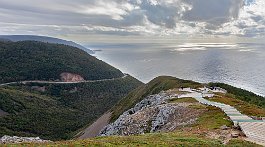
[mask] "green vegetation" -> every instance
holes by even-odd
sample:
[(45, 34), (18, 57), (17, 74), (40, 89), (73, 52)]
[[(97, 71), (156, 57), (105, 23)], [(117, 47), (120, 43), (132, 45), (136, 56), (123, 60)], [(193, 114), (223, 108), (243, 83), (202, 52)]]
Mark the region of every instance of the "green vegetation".
[(265, 108), (265, 98), (261, 96), (259, 96), (251, 92), (238, 88), (222, 83), (210, 83), (209, 86), (219, 87), (223, 88), (227, 90), (228, 94), (233, 94), (228, 96), (230, 97), (234, 97), (233, 98), (241, 100), (246, 102), (252, 104), (259, 106), (263, 108)]
[(111, 121), (115, 121), (123, 112), (129, 109), (139, 102), (144, 98), (149, 95), (156, 94), (164, 90), (164, 91), (167, 90), (175, 88), (186, 87), (190, 87), (195, 88), (203, 86), (199, 83), (191, 81), (179, 79), (174, 77), (164, 76), (160, 76), (162, 77), (158, 77), (151, 81), (149, 83), (139, 87), (128, 94), (128, 96), (127, 96), (120, 101), (111, 109), (113, 113), (112, 112), (112, 116)]
[(208, 106), (201, 104), (193, 104), (188, 106), (189, 108), (198, 109), (204, 109)]
[(237, 99), (235, 99), (233, 95), (229, 94), (226, 95), (220, 94), (214, 97), (209, 99), (209, 100), (222, 103), (227, 104), (234, 107), (238, 110), (244, 114), (251, 116), (254, 116), (265, 117), (265, 108), (260, 107), (256, 105), (248, 103), (244, 101)]
[(207, 129), (208, 130), (220, 129), (220, 127), (224, 125), (229, 126), (231, 127), (233, 124), (226, 115), (221, 109), (215, 107), (203, 105), (199, 103), (198, 102), (196, 99), (192, 98), (175, 98), (173, 99), (169, 99), (170, 103), (193, 103), (188, 107), (190, 108), (199, 110), (199, 109), (203, 111), (203, 112), (198, 119), (196, 123), (197, 124), (192, 125), (193, 128)]
[(224, 112), (223, 112), (218, 108), (210, 106), (207, 106), (206, 109), (205, 108), (201, 108), (207, 110), (201, 115), (197, 121), (197, 122), (193, 127), (199, 128), (202, 129), (210, 129), (208, 130), (216, 129), (220, 129), (220, 127), (224, 125), (229, 126), (233, 126), (233, 124), (229, 119)]
[[(53, 140), (70, 139), (82, 128), (91, 123), (111, 108), (116, 103), (130, 91), (141, 85), (141, 82), (129, 76), (128, 77), (115, 80), (91, 83), (69, 84), (38, 84), (20, 85), (12, 87), (0, 87), (0, 109), (10, 114), (0, 118), (0, 136), (7, 135), (30, 136), (40, 136), (41, 138)], [(44, 92), (39, 92), (32, 89), (33, 86), (45, 87), (46, 91)]]
[(234, 140), (230, 140), (227, 145), (227, 146), (236, 147), (255, 147), (253, 146), (257, 147), (261, 147), (261, 145), (256, 145), (258, 144), (251, 143), (247, 141), (237, 140), (239, 139), (232, 139)]
[(7, 135), (30, 136), (39, 136), (45, 139), (55, 140), (68, 139), (72, 138), (79, 130), (88, 125), (107, 111), (123, 97), (127, 95), (132, 90), (141, 85), (142, 83), (136, 79), (130, 76), (121, 79), (123, 73), (111, 66), (101, 61), (81, 50), (77, 48), (64, 45), (44, 43), (33, 41), (29, 41), (13, 42), (8, 41), (4, 42), (0, 42), (0, 83), (25, 80), (58, 80), (61, 73), (66, 72), (82, 75), (87, 80), (108, 79), (117, 78), (112, 80), (89, 83), (67, 84), (31, 84), (0, 87), (0, 109), (9, 114), (0, 118), (0, 136)]
[(33, 41), (23, 41), (19, 42), (0, 42), (0, 83), (14, 82), (18, 81), (27, 80), (55, 80), (60, 79), (60, 73), (67, 72), (81, 75), (83, 77), (87, 80), (108, 79), (120, 77), (124, 76), (119, 70), (99, 60), (85, 52), (77, 48), (69, 46), (56, 44), (52, 44)]
[[(179, 132), (175, 132), (173, 133), (162, 133), (148, 134), (136, 136), (120, 136), (100, 137), (91, 139), (83, 140), (71, 141), (59, 142), (44, 144), (23, 144), (21, 145), (28, 146), (92, 146), (90, 147), (99, 146), (132, 146), (130, 147), (139, 146), (143, 147), (166, 146), (179, 147), (188, 146), (192, 146), (215, 147), (228, 147), (243, 146), (254, 147), (258, 147), (260, 146), (246, 141), (238, 140), (240, 139), (231, 140), (227, 145), (223, 145), (219, 140), (212, 139), (201, 137), (198, 135), (193, 134), (189, 133)], [(11, 145), (14, 146), (20, 146), (18, 145)]]
[(198, 102), (196, 99), (192, 98), (173, 98), (175, 99), (170, 99), (169, 102), (172, 103), (194, 103)]
[[(156, 94), (162, 91), (182, 87), (188, 87), (197, 88), (203, 86), (195, 82), (183, 80), (171, 77), (158, 77), (147, 84), (143, 85), (138, 81), (131, 77), (126, 78), (113, 81), (108, 81), (100, 83), (90, 83), (64, 85), (44, 84), (29, 84), (25, 86), (22, 85), (14, 87), (0, 88), (0, 93), (6, 93), (10, 95), (13, 94), (20, 97), (12, 101), (12, 108), (8, 107), (0, 107), (3, 110), (14, 115), (23, 114), (20, 121), (8, 124), (2, 127), (6, 122), (6, 118), (0, 121), (0, 130), (11, 131), (8, 126), (12, 125), (13, 132), (15, 130), (19, 133), (27, 133), (30, 131), (22, 129), (28, 129), (27, 122), (21, 119), (30, 117), (21, 113), (24, 111), (28, 112), (34, 110), (35, 104), (26, 104), (32, 108), (25, 107), (24, 101), (29, 101), (33, 103), (36, 101), (39, 102), (38, 109), (42, 111), (43, 115), (37, 116), (32, 113), (36, 120), (40, 120), (47, 115), (47, 119), (42, 121), (57, 120), (51, 123), (54, 124), (59, 123), (51, 128), (48, 123), (43, 129), (43, 124), (37, 127), (40, 130), (45, 130), (44, 134), (56, 130), (52, 133), (57, 134), (62, 131), (61, 136), (56, 139), (67, 139), (73, 136), (81, 128), (90, 123), (110, 108), (113, 113), (112, 120), (116, 119), (120, 114), (133, 106), (147, 96), (152, 94)], [(100, 137), (83, 140), (61, 141), (52, 143), (42, 144), (23, 144), (21, 145), (39, 146), (37, 145), (48, 146), (148, 146), (210, 146), (230, 147), (239, 146), (244, 146), (255, 147), (259, 145), (238, 139), (234, 139), (225, 145), (218, 139), (210, 139), (206, 132), (213, 132), (218, 133), (221, 126), (225, 125), (229, 127), (233, 127), (233, 124), (224, 113), (218, 108), (207, 106), (200, 104), (193, 98), (183, 98), (181, 99), (173, 99), (169, 102), (176, 103), (193, 103), (188, 107), (195, 109), (200, 109), (201, 113), (196, 123), (182, 128), (175, 132), (165, 133), (157, 133), (132, 136), (118, 136)], [(258, 106), (245, 102), (235, 98), (228, 98), (229, 104), (241, 107), (244, 105), (248, 108), (258, 109)], [(46, 92), (37, 92), (31, 89), (33, 86), (46, 87)], [(125, 93), (138, 86), (139, 86), (123, 99), (120, 99)], [(57, 136), (43, 136), (40, 134), (32, 134), (47, 139), (56, 137)], [(212, 100), (226, 100), (221, 98), (220, 94)], [(47, 112), (41, 109), (45, 107)], [(65, 119), (65, 113), (69, 114)], [(21, 128), (22, 124), (26, 127)], [(49, 115), (48, 112), (54, 113)], [(29, 120), (34, 122), (32, 118)], [(98, 93), (102, 94), (99, 97)], [(50, 108), (46, 106), (51, 105)], [(63, 111), (58, 112), (59, 109)], [(33, 97), (39, 97), (36, 99)], [(5, 103), (11, 103), (8, 101)], [(112, 107), (118, 101), (118, 103)], [(56, 114), (58, 116), (52, 116)], [(20, 100), (22, 97), (23, 101)], [(131, 85), (127, 83), (132, 83)], [(105, 98), (104, 93), (107, 98)]]

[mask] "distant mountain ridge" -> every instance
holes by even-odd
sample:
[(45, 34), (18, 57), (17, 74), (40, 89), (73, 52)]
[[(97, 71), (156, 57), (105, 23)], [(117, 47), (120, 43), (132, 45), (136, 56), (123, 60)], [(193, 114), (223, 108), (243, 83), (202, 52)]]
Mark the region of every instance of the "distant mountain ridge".
[(18, 41), (38, 41), (48, 43), (53, 43), (67, 45), (71, 46), (76, 47), (85, 51), (90, 54), (92, 54), (95, 52), (83, 46), (72, 41), (65, 40), (57, 38), (44, 36), (27, 35), (0, 35), (0, 40), (17, 42)]

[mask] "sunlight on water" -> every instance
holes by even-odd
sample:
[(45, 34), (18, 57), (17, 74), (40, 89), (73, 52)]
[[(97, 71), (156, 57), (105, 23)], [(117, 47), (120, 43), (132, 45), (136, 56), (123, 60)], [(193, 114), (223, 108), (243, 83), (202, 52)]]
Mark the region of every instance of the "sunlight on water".
[(264, 49), (265, 45), (261, 43), (174, 43), (142, 43), (112, 44), (93, 44), (88, 47), (95, 49), (100, 49), (100, 52), (96, 52), (96, 56), (100, 59), (122, 70), (123, 72), (128, 73), (144, 82), (148, 82), (155, 77), (162, 75), (169, 75), (180, 78), (198, 81), (199, 82), (222, 82), (246, 89), (254, 92), (260, 95), (265, 95), (265, 79), (264, 75), (265, 71), (265, 51)]

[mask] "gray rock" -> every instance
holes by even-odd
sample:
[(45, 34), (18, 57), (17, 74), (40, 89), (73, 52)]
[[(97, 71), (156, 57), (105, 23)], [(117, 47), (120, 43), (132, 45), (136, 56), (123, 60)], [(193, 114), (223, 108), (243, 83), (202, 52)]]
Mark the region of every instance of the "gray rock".
[(228, 130), (230, 128), (225, 125), (222, 126), (219, 128), (223, 130)]
[(231, 133), (231, 137), (234, 138), (238, 138), (240, 134), (239, 132), (235, 132), (235, 131)]
[(169, 106), (167, 107), (161, 107), (161, 110), (160, 108), (159, 112), (154, 121), (152, 121), (152, 127), (150, 132), (154, 132), (161, 126), (165, 125), (168, 121), (169, 115), (174, 113), (175, 111), (175, 107)]
[(138, 103), (132, 108), (126, 111), (121, 115), (119, 117), (116, 121), (108, 125), (101, 131), (99, 136), (123, 135), (134, 135), (154, 132), (165, 131), (171, 131), (175, 129), (179, 126), (183, 126), (185, 125), (195, 123), (196, 119), (195, 115), (199, 112), (192, 113), (188, 107), (188, 105), (180, 104), (182, 103), (176, 104), (168, 103), (168, 100), (176, 97), (175, 93), (174, 97), (169, 94), (165, 92), (160, 93), (155, 95), (151, 95), (145, 98), (140, 102)]
[(1, 137), (0, 140), (0, 144), (4, 144), (17, 143), (37, 143), (52, 142), (49, 140), (43, 140), (38, 137), (26, 137), (10, 136), (4, 135), (6, 136)]

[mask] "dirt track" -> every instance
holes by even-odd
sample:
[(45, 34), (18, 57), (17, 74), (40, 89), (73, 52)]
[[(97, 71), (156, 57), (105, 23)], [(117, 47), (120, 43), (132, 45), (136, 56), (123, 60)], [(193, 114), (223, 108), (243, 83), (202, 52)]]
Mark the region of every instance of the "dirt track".
[(103, 115), (98, 119), (91, 125), (83, 131), (82, 135), (77, 138), (79, 139), (83, 139), (96, 137), (100, 132), (109, 122), (110, 116), (111, 118), (111, 113), (109, 112), (107, 113), (106, 113)]

